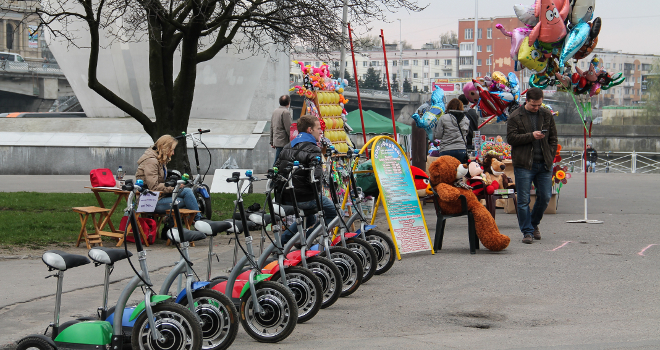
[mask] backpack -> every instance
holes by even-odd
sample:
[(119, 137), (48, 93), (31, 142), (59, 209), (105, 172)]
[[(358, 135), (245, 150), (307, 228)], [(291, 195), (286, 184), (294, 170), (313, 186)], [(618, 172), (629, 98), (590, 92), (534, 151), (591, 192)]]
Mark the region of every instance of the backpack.
[[(155, 241), (157, 233), (156, 221), (152, 219), (139, 217), (141, 218), (138, 218), (139, 224), (146, 235), (149, 244), (153, 244)], [(120, 225), (120, 230), (124, 231), (126, 227), (128, 219), (128, 216), (123, 216)], [(126, 241), (131, 242), (135, 242), (134, 234), (133, 236), (127, 235), (126, 237)], [(133, 233), (132, 227), (130, 231), (130, 233)]]
[(478, 123), (479, 117), (477, 112), (473, 109), (468, 109), (465, 113), (465, 117), (467, 117), (470, 122), (468, 132), (466, 136), (466, 147), (470, 150), (474, 148), (474, 144), (472, 141), (474, 137), (474, 133), (478, 130)]
[[(377, 180), (375, 177), (374, 173), (359, 173), (355, 174), (357, 186), (362, 188), (365, 195), (376, 196), (379, 194), (379, 190)], [(357, 166), (357, 170), (360, 171), (369, 170), (373, 170), (372, 161), (367, 161)]]

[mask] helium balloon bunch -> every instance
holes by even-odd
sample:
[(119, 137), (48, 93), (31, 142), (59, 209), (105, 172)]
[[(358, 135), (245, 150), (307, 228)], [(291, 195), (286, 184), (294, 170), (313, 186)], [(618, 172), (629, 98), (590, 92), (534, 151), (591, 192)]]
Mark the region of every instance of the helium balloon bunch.
[(502, 72), (496, 71), (489, 77), (475, 79), (471, 82), (465, 84), (463, 88), (463, 92), (466, 97), (474, 106), (478, 106), (483, 118), (490, 118), (497, 117), (496, 122), (508, 120), (508, 114), (519, 106), (520, 96), (521, 94), (519, 81), (515, 73), (511, 72), (506, 76)]

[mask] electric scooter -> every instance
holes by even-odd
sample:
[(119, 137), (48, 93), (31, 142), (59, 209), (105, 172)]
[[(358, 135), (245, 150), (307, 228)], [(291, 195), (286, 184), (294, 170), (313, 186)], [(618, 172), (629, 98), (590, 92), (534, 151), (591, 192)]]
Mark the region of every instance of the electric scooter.
[[(240, 172), (234, 172), (227, 182), (237, 183), (237, 199), (234, 205), (241, 215), (240, 225), (235, 223), (230, 230), (235, 234), (236, 242), (245, 254), (232, 268), (230, 276), (215, 277), (211, 282), (212, 288), (225, 294), (237, 305), (240, 313), (240, 320), (246, 332), (257, 341), (273, 343), (286, 339), (294, 330), (298, 319), (298, 307), (294, 296), (288, 288), (281, 284), (268, 280), (273, 274), (263, 274), (257, 263), (252, 244), (253, 240), (248, 228), (248, 221), (244, 209), (241, 189), (244, 181), (252, 182), (257, 180), (248, 170), (242, 179)], [(245, 249), (238, 238), (241, 231), (245, 238)], [(219, 226), (219, 222), (211, 222), (211, 223)]]
[[(141, 272), (137, 271), (129, 261), (136, 275), (131, 279), (120, 295), (116, 305), (120, 309), (124, 309), (129, 297), (138, 286), (144, 290), (144, 300), (136, 306), (130, 316), (131, 321), (135, 320), (131, 338), (133, 349), (187, 349), (194, 350), (202, 347), (202, 331), (197, 317), (189, 309), (168, 301), (172, 298), (167, 295), (158, 295), (153, 291), (146, 260), (146, 254), (140, 240), (136, 239), (136, 246)], [(114, 324), (104, 320), (78, 320), (59, 324), (62, 290), (64, 271), (90, 262), (87, 257), (71, 254), (56, 250), (51, 250), (43, 254), (42, 260), (49, 267), (49, 271), (57, 270), (56, 274), (51, 276), (58, 278), (57, 287), (54, 320), (49, 326), (52, 330), (51, 337), (39, 334), (27, 336), (18, 342), (17, 349), (22, 350), (35, 348), (41, 350), (64, 349), (122, 349), (125, 337), (122, 328), (122, 314), (114, 314)], [(106, 264), (103, 310), (107, 305), (107, 299), (109, 284), (109, 273), (117, 261), (131, 257), (125, 242), (125, 250), (96, 247), (90, 250), (89, 255), (97, 264)], [(137, 192), (143, 193), (148, 192), (140, 179), (134, 185), (129, 179), (122, 189), (130, 191), (127, 211), (131, 227), (138, 227), (132, 200)]]
[[(284, 248), (284, 254), (289, 255), (297, 242), (300, 246), (299, 253), (303, 266), (307, 265), (308, 246), (313, 251), (320, 251), (324, 253), (326, 258), (330, 260), (336, 265), (340, 272), (342, 279), (342, 291), (340, 295), (343, 297), (347, 296), (355, 292), (361, 284), (364, 273), (361, 260), (354, 252), (347, 248), (336, 246), (332, 246), (329, 233), (328, 227), (325, 222), (323, 210), (319, 191), (316, 184), (319, 180), (315, 179), (314, 171), (317, 166), (320, 166), (321, 160), (319, 156), (306, 168), (300, 165), (298, 161), (294, 161), (292, 172), (301, 171), (308, 171), (310, 175), (310, 183), (314, 184), (313, 189), (316, 205), (316, 209), (301, 212), (299, 209), (291, 175), (289, 178), (286, 189), (292, 193), (293, 203), (293, 213), (298, 227), (298, 231), (287, 243)], [(320, 222), (312, 231), (308, 236), (307, 231), (306, 222), (302, 218), (314, 212), (316, 211)], [(339, 221), (339, 216), (332, 220), (331, 224)], [(317, 240), (320, 244), (315, 244)]]
[[(182, 135), (175, 137), (176, 139), (185, 138), (192, 140), (194, 151), (197, 175), (195, 175), (194, 179), (186, 184), (187, 187), (191, 187), (197, 201), (202, 217), (210, 220), (212, 216), (212, 203), (210, 197), (210, 191), (209, 186), (203, 183), (204, 179), (210, 168), (211, 160), (211, 154), (209, 150), (209, 167), (204, 175), (201, 175), (199, 158), (198, 153), (198, 143), (204, 145), (208, 149), (205, 144), (201, 140), (201, 134), (210, 132), (209, 128), (206, 130), (198, 129), (198, 132), (188, 134), (182, 131)], [(194, 135), (200, 135), (196, 138)]]

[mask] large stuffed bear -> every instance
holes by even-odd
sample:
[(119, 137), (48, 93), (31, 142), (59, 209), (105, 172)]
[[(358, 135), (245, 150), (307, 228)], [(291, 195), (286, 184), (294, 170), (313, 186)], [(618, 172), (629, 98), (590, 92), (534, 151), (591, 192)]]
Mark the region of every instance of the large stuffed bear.
[(461, 204), (459, 198), (460, 195), (466, 196), (468, 208), (473, 214), (476, 228), (476, 233), (483, 246), (492, 251), (500, 251), (508, 247), (510, 240), (508, 236), (500, 234), (495, 221), (487, 209), (478, 201), (471, 188), (464, 182), (464, 178), (467, 173), (468, 169), (455, 158), (450, 156), (441, 156), (429, 166), (429, 172), (431, 184), (435, 189), (438, 195), (440, 207), (443, 213), (452, 214), (457, 214), (461, 212)]

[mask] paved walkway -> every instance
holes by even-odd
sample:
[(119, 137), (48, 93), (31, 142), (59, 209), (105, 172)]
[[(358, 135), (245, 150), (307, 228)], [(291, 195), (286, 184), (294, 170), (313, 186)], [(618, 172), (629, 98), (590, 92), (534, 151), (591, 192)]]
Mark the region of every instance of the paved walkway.
[[(531, 245), (522, 245), (515, 215), (508, 215), (498, 210), (496, 218), (500, 231), (513, 239), (510, 245), (504, 252), (494, 253), (481, 248), (476, 255), (469, 255), (466, 223), (464, 219), (449, 219), (442, 250), (434, 255), (423, 253), (405, 255), (388, 273), (375, 277), (351, 296), (340, 300), (305, 324), (298, 325), (291, 336), (279, 344), (262, 344), (254, 341), (241, 329), (231, 349), (334, 349), (338, 348), (433, 349), (660, 349), (660, 305), (658, 301), (660, 282), (660, 212), (657, 206), (660, 190), (654, 184), (660, 179), (659, 175), (613, 174), (590, 174), (589, 218), (604, 220), (602, 225), (566, 224), (567, 220), (583, 218), (584, 190), (580, 176), (575, 176), (562, 188), (557, 215), (546, 215), (540, 227), (544, 238)], [(12, 342), (29, 333), (42, 333), (52, 316), (55, 286), (55, 279), (43, 279), (48, 273), (39, 258), (42, 251), (33, 252), (35, 258), (0, 260), (0, 346), (9, 347)], [(84, 266), (65, 273), (62, 322), (77, 316), (93, 314), (101, 301), (102, 268)], [(148, 251), (149, 267), (154, 270), (153, 280), (157, 284), (162, 282), (168, 269), (177, 259), (177, 252), (172, 248), (156, 245)], [(111, 298), (116, 297), (131, 272), (129, 264), (118, 264), (113, 275)], [(231, 247), (223, 236), (215, 249), (220, 253), (221, 263), (213, 262), (217, 274), (231, 265)], [(206, 244), (201, 242), (191, 253), (199, 274), (205, 273)], [(12, 177), (15, 188), (31, 188), (33, 183), (30, 177)], [(431, 237), (434, 233), (435, 219), (430, 204), (424, 207)], [(377, 221), (381, 230), (388, 232), (383, 217)], [(72, 248), (73, 253), (86, 254), (85, 248)], [(0, 177), (0, 182), (4, 187), (9, 180)]]

